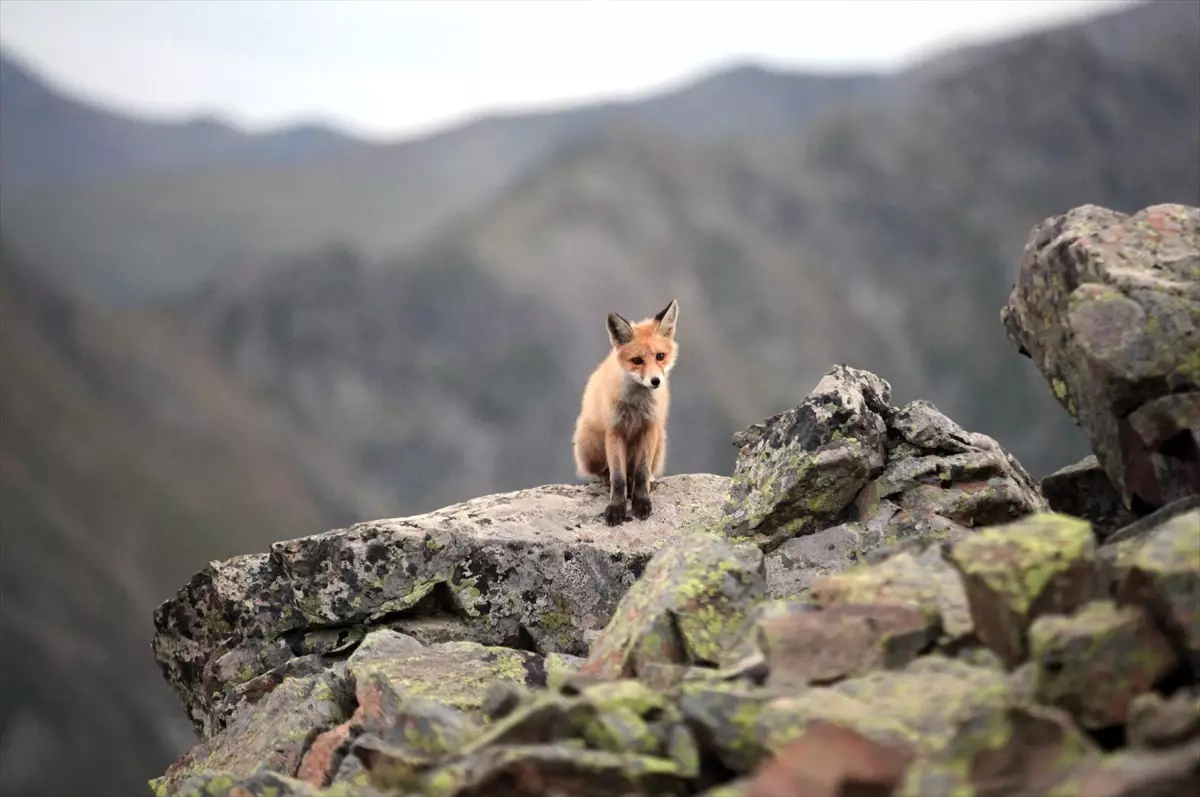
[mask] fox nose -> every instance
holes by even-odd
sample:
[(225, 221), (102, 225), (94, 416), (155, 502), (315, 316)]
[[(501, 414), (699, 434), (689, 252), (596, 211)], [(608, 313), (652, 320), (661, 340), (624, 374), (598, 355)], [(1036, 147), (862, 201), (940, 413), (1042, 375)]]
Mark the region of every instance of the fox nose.
[(657, 376), (652, 377), (650, 381), (652, 388), (656, 388), (660, 385), (661, 379)]

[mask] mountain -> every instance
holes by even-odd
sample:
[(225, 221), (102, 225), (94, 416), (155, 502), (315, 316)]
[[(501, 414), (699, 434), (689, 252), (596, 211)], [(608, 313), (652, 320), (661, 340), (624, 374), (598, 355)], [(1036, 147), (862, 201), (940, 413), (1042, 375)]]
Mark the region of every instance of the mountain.
[(817, 78), (741, 67), (648, 100), (484, 120), (417, 141), (308, 156), (282, 164), (173, 167), (17, 191), (0, 176), (5, 249), (0, 250), (0, 419), (0, 501), (4, 506), (3, 701), (0, 705), (0, 791), (7, 795), (87, 793), (58, 762), (66, 749), (91, 785), (104, 779), (133, 794), (191, 739), (149, 655), (150, 611), (204, 562), (353, 520), (402, 515), (505, 488), (572, 480), (570, 430), (586, 375), (606, 352), (605, 312), (644, 318), (679, 297), (681, 358), (674, 385), (668, 472), (731, 470), (733, 430), (796, 404), (833, 362), (873, 369), (893, 382), (896, 404), (922, 396), (968, 428), (993, 435), (1037, 475), (1082, 456), (1087, 447), (1032, 367), (1007, 344), (998, 318), (1030, 228), (1044, 217), (1088, 201), (1127, 211), (1167, 200), (1200, 205), (1200, 8), (1162, 1), (1085, 23), (948, 54), (888, 78)]
[(217, 164), (248, 166), (277, 166), (362, 144), (337, 131), (315, 125), (301, 125), (258, 135), (246, 134), (218, 120), (203, 118), (180, 122), (152, 122), (113, 112), (88, 102), (67, 97), (44, 84), (30, 70), (9, 56), (0, 55), (0, 183), (6, 191), (21, 191), (40, 186), (200, 168)]
[(258, 551), (274, 540), (308, 534), (394, 508), (353, 483), (351, 468), (320, 448), (301, 430), (288, 427), (197, 346), (160, 318), (128, 314), (117, 317), (57, 294), (36, 276), (36, 269), (0, 247), (0, 305), (4, 339), (0, 351), (0, 503), (3, 507), (4, 554), (0, 559), (3, 698), (0, 704), (0, 791), (9, 797), (91, 795), (102, 782), (109, 794), (142, 794), (146, 781), (195, 740), (188, 720), (157, 670), (149, 648), (152, 610), (206, 562), (219, 557)]
[[(587, 105), (555, 112), (489, 117), (434, 135), (390, 145), (359, 144), (284, 165), (228, 159), (164, 173), (151, 167), (110, 179), (28, 188), (7, 186), (0, 171), (0, 208), (18, 251), (55, 270), (47, 275), (65, 288), (105, 302), (139, 301), (180, 295), (220, 272), (242, 270), (286, 252), (299, 253), (335, 240), (350, 240), (373, 256), (384, 257), (414, 243), (447, 222), (497, 196), (557, 150), (610, 127), (639, 126), (688, 138), (710, 138), (795, 131), (831, 103), (879, 98), (887, 80), (873, 75), (820, 76), (791, 74), (744, 65), (644, 100)], [(29, 123), (40, 139), (55, 141), (67, 136), (58, 126)], [(5, 109), (6, 94), (0, 94), (0, 111), (22, 119), (30, 113)], [(21, 149), (14, 143), (11, 158), (21, 160)]]
[(1128, 212), (1165, 200), (1200, 205), (1200, 21), (1169, 6), (1150, 6), (1103, 22), (1119, 32), (1122, 19), (1141, 30), (1136, 41), (1076, 25), (951, 55), (896, 78), (906, 83), (904, 102), (841, 104), (818, 113), (798, 135), (708, 141), (627, 124), (559, 148), (498, 195), (399, 256), (376, 259), (356, 249), (316, 249), (245, 274), (218, 277), (182, 311), (225, 361), (302, 421), (356, 454), (371, 481), (399, 486), (412, 512), (495, 490), (571, 479), (570, 432), (582, 384), (607, 347), (601, 319), (610, 308), (641, 318), (680, 298), (682, 361), (674, 376), (670, 471), (729, 471), (734, 453), (728, 441), (737, 428), (795, 404), (832, 362), (849, 362), (885, 374), (903, 399), (927, 397), (959, 422), (999, 439), (1038, 475), (1083, 456), (1086, 444), (1030, 365), (1011, 349), (998, 322), (1028, 230), (1045, 217), (1090, 201)]

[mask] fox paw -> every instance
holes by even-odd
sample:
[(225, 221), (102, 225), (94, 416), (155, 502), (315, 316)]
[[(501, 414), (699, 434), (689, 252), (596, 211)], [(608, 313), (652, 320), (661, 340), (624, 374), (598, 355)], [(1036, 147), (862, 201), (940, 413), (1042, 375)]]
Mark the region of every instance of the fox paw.
[(635, 518), (640, 520), (644, 520), (648, 518), (652, 511), (651, 499), (647, 496), (643, 497), (639, 496), (632, 499), (632, 512)]
[(604, 519), (607, 525), (614, 526), (621, 524), (626, 520), (626, 509), (624, 503), (619, 504), (611, 504), (607, 506), (604, 512)]

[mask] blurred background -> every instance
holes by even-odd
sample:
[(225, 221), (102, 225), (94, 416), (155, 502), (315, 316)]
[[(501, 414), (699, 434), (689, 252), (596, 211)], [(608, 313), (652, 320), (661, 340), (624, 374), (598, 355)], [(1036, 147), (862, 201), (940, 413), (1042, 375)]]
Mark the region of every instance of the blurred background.
[(854, 2), (154, 2), (3, 0), (0, 6), (0, 502), (4, 535), (0, 563), (0, 790), (6, 797), (137, 794), (196, 738), (151, 658), (152, 610), (209, 561), (362, 520), (416, 513), (490, 492), (575, 480), (569, 441), (584, 379), (606, 352), (605, 312), (642, 319), (678, 297), (682, 361), (675, 373), (669, 471), (732, 473), (734, 431), (797, 404), (834, 362), (873, 369), (893, 383), (896, 403), (925, 397), (967, 428), (994, 436), (1038, 478), (1085, 455), (1088, 447), (1030, 363), (1006, 342), (999, 318), (1032, 224), (1085, 202), (1129, 212), (1160, 202), (1200, 203), (1200, 1)]

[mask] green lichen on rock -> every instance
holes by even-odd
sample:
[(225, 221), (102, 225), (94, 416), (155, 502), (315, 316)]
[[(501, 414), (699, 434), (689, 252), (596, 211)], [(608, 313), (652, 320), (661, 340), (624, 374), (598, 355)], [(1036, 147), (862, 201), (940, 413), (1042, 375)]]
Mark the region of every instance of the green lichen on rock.
[(1179, 662), (1170, 646), (1141, 607), (1118, 607), (1110, 601), (1093, 601), (1072, 615), (1047, 615), (1036, 619), (1029, 631), (1036, 697), (1040, 702), (1069, 710), (1084, 728), (1101, 729), (1125, 724), (1132, 699), (1148, 692), (1162, 679), (1173, 671)]
[(343, 782), (325, 788), (315, 787), (304, 781), (271, 772), (260, 772), (243, 777), (232, 777), (226, 773), (211, 773), (193, 778), (181, 787), (174, 797), (381, 797), (380, 793), (368, 786)]
[(1194, 676), (1200, 677), (1200, 509), (1174, 516), (1142, 537), (1122, 545), (1115, 558), (1115, 593), (1120, 602), (1142, 606), (1153, 616), (1175, 645), (1185, 656)]
[(1100, 752), (1091, 740), (1072, 725), (1065, 713), (1037, 706), (979, 706), (962, 715), (949, 737), (917, 759), (908, 769), (895, 797), (964, 797), (977, 794), (1083, 797), (1079, 792), (1062, 789), (1081, 767), (1100, 759)]
[(229, 717), (276, 685), (298, 649), (324, 667), (350, 650), (369, 629), (385, 625), (430, 643), (468, 641), (494, 647), (527, 637), (540, 653), (587, 654), (589, 637), (605, 625), (622, 597), (661, 544), (710, 528), (718, 522), (729, 479), (715, 474), (672, 475), (655, 482), (655, 513), (637, 526), (637, 534), (618, 535), (606, 527), (601, 516), (604, 498), (589, 485), (552, 485), (483, 497), (417, 516), (359, 523), (349, 528), (274, 543), (270, 552), (213, 563), (155, 611), (155, 655), (203, 739), (220, 731)]
[(724, 766), (735, 772), (747, 772), (770, 753), (760, 730), (760, 719), (765, 708), (776, 695), (767, 690), (753, 688), (743, 683), (729, 682), (684, 685), (678, 693), (678, 705), (702, 747), (718, 758)]
[(220, 733), (194, 747), (172, 765), (154, 787), (156, 793), (176, 795), (188, 779), (207, 772), (219, 772), (228, 778), (247, 777), (260, 769), (289, 776), (295, 773), (310, 740), (318, 733), (344, 720), (350, 697), (343, 683), (331, 674), (322, 674), (287, 678), (256, 704), (253, 711), (242, 712)]
[(569, 675), (577, 671), (584, 662), (584, 658), (557, 653), (549, 653), (544, 660), (547, 686), (553, 690), (558, 690)]
[(424, 781), (422, 793), (431, 797), (482, 797), (495, 794), (498, 786), (520, 776), (521, 772), (537, 772), (537, 787), (527, 793), (585, 793), (599, 797), (622, 797), (630, 793), (657, 794), (679, 793), (681, 778), (679, 765), (670, 759), (629, 753), (584, 749), (574, 745), (518, 745), (490, 748), (441, 768)]
[(502, 647), (491, 647), (465, 641), (441, 643), (427, 647), (412, 639), (387, 628), (370, 633), (347, 662), (347, 673), (357, 680), (374, 673), (384, 676), (401, 695), (431, 699), (458, 710), (472, 712), (481, 709), (491, 684), (499, 682), (522, 686), (540, 686), (545, 684), (545, 673), (540, 655)]
[(685, 664), (695, 662), (715, 663), (723, 650), (729, 647), (753, 606), (764, 597), (765, 587), (761, 555), (750, 556), (716, 536), (696, 534), (665, 547), (651, 559), (641, 579), (624, 595), (611, 621), (595, 643), (586, 663), (580, 669), (580, 673), (610, 677), (637, 674), (646, 662)]
[(819, 523), (833, 518), (852, 502), (863, 486), (883, 468), (886, 450), (886, 424), (879, 412), (887, 410), (891, 385), (872, 373), (839, 365), (829, 371), (800, 406), (765, 421), (759, 434), (742, 433), (744, 444), (739, 454), (724, 511), (723, 533), (732, 538), (752, 537), (769, 551), (788, 538), (815, 531)]
[(1007, 666), (1014, 667), (1027, 657), (1027, 629), (1039, 615), (1074, 611), (1098, 594), (1098, 576), (1095, 558), (1095, 544), (1090, 525), (1086, 521), (1052, 513), (1042, 513), (1010, 524), (984, 529), (954, 544), (947, 557), (961, 575), (976, 633), (980, 639), (1000, 656)]

